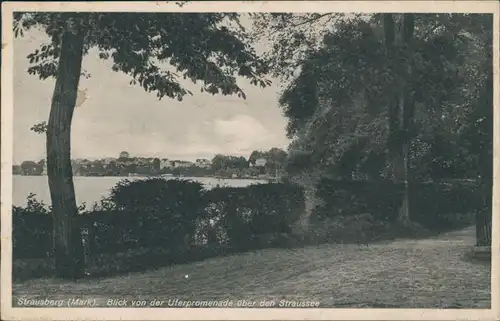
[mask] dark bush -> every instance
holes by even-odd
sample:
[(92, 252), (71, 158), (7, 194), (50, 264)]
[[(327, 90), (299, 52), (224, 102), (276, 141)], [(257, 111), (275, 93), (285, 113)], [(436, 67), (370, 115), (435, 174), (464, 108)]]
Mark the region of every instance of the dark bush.
[(453, 228), (466, 226), (474, 223), (474, 216), (476, 212), (482, 208), (482, 195), (477, 183), (464, 181), (465, 182), (457, 181), (452, 183), (442, 182), (416, 183), (410, 184), (410, 197), (411, 219), (427, 228), (438, 231)]
[(12, 215), (12, 236), (13, 258), (43, 258), (51, 255), (52, 249), (52, 218), (45, 204), (36, 200), (34, 194), (30, 194), (27, 199), (27, 203), (26, 207), (13, 206)]
[(112, 189), (108, 201), (114, 204), (114, 209), (104, 211), (98, 210), (82, 215), (82, 225), (89, 230), (89, 246), (92, 253), (116, 252), (125, 249), (140, 247), (173, 249), (184, 248), (191, 243), (196, 231), (196, 223), (198, 218), (204, 215), (205, 206), (202, 185), (196, 182), (180, 180), (167, 180), (159, 178), (135, 181), (123, 180)]
[[(317, 187), (317, 196), (323, 201), (322, 205), (317, 207), (314, 218), (319, 221), (340, 216), (349, 216), (367, 213), (373, 216), (375, 220), (392, 222), (396, 220), (402, 203), (404, 188), (404, 184), (387, 181), (339, 181), (328, 179), (322, 179)], [(481, 194), (476, 183), (456, 181), (451, 183), (429, 182), (424, 183), (412, 182), (410, 186), (410, 220), (417, 223), (430, 230), (442, 231), (472, 224), (474, 213), (481, 208)]]
[[(110, 275), (116, 272), (137, 271), (169, 264), (185, 262), (252, 249), (287, 245), (290, 241), (291, 226), (304, 210), (304, 196), (301, 188), (290, 184), (268, 184), (237, 188), (226, 187), (205, 191), (199, 183), (179, 180), (155, 179), (135, 181), (123, 181), (113, 188), (109, 197), (103, 200), (91, 210), (81, 210), (77, 218), (82, 231), (87, 261), (87, 270), (95, 275)], [(47, 208), (30, 197), (27, 208), (14, 207), (14, 257), (29, 258), (32, 262), (26, 267), (18, 261), (18, 277), (25, 278), (37, 267), (40, 260), (44, 262), (43, 276), (53, 270), (46, 261), (52, 250), (52, 219)], [(212, 243), (199, 236), (208, 231), (211, 235)]]
[(348, 216), (368, 213), (377, 220), (391, 221), (397, 218), (399, 208), (401, 204), (404, 190), (402, 184), (396, 184), (391, 181), (344, 181), (328, 179), (323, 179), (318, 183), (316, 196), (322, 200), (323, 204), (317, 207), (315, 213), (315, 219), (319, 221), (338, 216)]
[(213, 189), (207, 192), (206, 199), (209, 206), (209, 217), (219, 225), (226, 233), (227, 240), (223, 240), (242, 247), (257, 245), (258, 236), (269, 234), (290, 234), (293, 223), (298, 219), (304, 208), (304, 197), (302, 189), (294, 184), (280, 184), (266, 184), (252, 185), (243, 188), (223, 187)]
[(141, 247), (136, 237), (132, 236), (133, 233), (137, 234), (138, 225), (134, 225), (139, 217), (131, 212), (112, 210), (102, 211), (104, 210), (95, 210), (83, 214), (79, 216), (80, 222), (80, 226), (84, 232), (84, 243), (88, 255), (93, 255), (105, 253), (115, 253), (139, 247)]
[(253, 208), (249, 201), (250, 194), (247, 192), (247, 188), (223, 187), (217, 187), (207, 192), (205, 197), (207, 204), (207, 217), (218, 231), (217, 236), (217, 243), (225, 244), (223, 243), (240, 244), (247, 243), (251, 238), (250, 222)]
[(128, 180), (121, 181), (111, 189), (109, 200), (116, 205), (117, 210), (130, 210), (148, 208), (146, 207), (169, 208), (177, 210), (188, 210), (190, 206), (193, 209), (199, 209), (203, 201), (203, 187), (201, 183), (186, 180), (155, 178), (139, 180), (132, 181)]
[(267, 184), (263, 185), (252, 185), (248, 187), (248, 192), (251, 197), (249, 201), (255, 204), (255, 211), (251, 221), (251, 229), (254, 235), (273, 233), (291, 233), (291, 228), (304, 210), (304, 194), (302, 188), (291, 184)]

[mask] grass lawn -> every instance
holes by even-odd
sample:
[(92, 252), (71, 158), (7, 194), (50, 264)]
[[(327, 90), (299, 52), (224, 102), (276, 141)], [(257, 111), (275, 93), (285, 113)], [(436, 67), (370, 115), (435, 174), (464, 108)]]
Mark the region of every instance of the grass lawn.
[(17, 307), (17, 298), (37, 298), (68, 299), (68, 297), (97, 298), (99, 303), (104, 307), (108, 298), (142, 299), (221, 300), (277, 300), (281, 299), (319, 301), (320, 307), (357, 308), (485, 308), (490, 309), (491, 277), (489, 263), (471, 261), (465, 257), (475, 242), (475, 231), (473, 227), (429, 238), (417, 240), (399, 240), (375, 243), (367, 246), (331, 244), (294, 249), (269, 249), (209, 259), (193, 263), (166, 267), (153, 271), (108, 278), (83, 280), (75, 283), (53, 279), (35, 279), (13, 284), (13, 304)]

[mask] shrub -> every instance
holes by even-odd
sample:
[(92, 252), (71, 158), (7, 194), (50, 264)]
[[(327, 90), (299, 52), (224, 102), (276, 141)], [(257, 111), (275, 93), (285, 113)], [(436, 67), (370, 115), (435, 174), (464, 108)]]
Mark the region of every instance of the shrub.
[(82, 222), (89, 230), (92, 253), (96, 250), (100, 253), (109, 252), (115, 252), (122, 249), (138, 247), (145, 247), (150, 248), (159, 247), (171, 250), (181, 248), (185, 248), (194, 236), (196, 228), (197, 219), (204, 214), (205, 205), (203, 195), (203, 188), (201, 184), (196, 182), (180, 180), (167, 180), (158, 178), (144, 180), (132, 181), (125, 180), (119, 183), (113, 188), (107, 201), (115, 205), (113, 209), (104, 211), (96, 210), (87, 214), (82, 217)]
[(482, 195), (480, 190), (478, 184), (474, 183), (457, 181), (452, 183), (438, 182), (414, 183), (410, 185), (410, 203), (412, 220), (430, 229), (439, 231), (459, 227), (466, 226), (474, 223), (474, 216), (476, 212), (482, 208)]
[[(404, 188), (404, 184), (387, 181), (339, 181), (328, 179), (322, 179), (317, 187), (317, 196), (323, 201), (323, 205), (316, 208), (313, 218), (319, 222), (339, 216), (350, 216), (368, 213), (377, 221), (393, 222), (397, 219), (400, 207), (402, 203)], [(456, 181), (451, 183), (431, 182), (420, 183), (416, 182), (411, 182), (409, 191), (410, 199), (410, 220), (420, 224), (427, 229), (439, 231), (466, 226), (472, 224), (475, 212), (481, 208), (481, 194), (476, 183)]]
[(247, 188), (223, 187), (216, 187), (206, 193), (207, 210), (207, 214), (206, 218), (214, 225), (214, 228), (222, 232), (217, 233), (218, 243), (226, 243), (241, 244), (248, 241), (251, 237), (250, 223), (252, 212), (252, 207), (247, 198), (251, 197), (247, 192)]
[(304, 197), (302, 189), (294, 184), (267, 184), (251, 185), (243, 188), (221, 187), (210, 190), (206, 195), (209, 210), (208, 217), (219, 224), (226, 233), (227, 240), (223, 240), (242, 247), (251, 247), (259, 243), (257, 237), (268, 234), (290, 234), (293, 223), (298, 219), (304, 208)]
[(321, 199), (323, 204), (317, 207), (314, 214), (314, 219), (320, 221), (338, 216), (348, 216), (368, 213), (377, 220), (391, 221), (397, 218), (399, 208), (402, 201), (403, 191), (403, 185), (394, 183), (390, 181), (342, 181), (323, 178), (318, 184), (316, 196)]
[(201, 183), (186, 180), (155, 178), (139, 180), (132, 181), (128, 180), (121, 181), (112, 188), (110, 193), (109, 200), (115, 204), (118, 210), (129, 210), (142, 209), (150, 207), (162, 208), (167, 207), (178, 210), (183, 209), (196, 209), (203, 205), (203, 187)]
[(251, 221), (251, 229), (253, 234), (280, 233), (291, 233), (291, 228), (293, 224), (297, 220), (304, 209), (304, 194), (302, 188), (291, 184), (267, 184), (263, 185), (252, 185), (248, 187), (248, 192), (251, 197), (249, 201), (255, 204), (255, 211)]
[[(233, 253), (239, 251), (274, 246), (287, 246), (290, 242), (291, 227), (303, 211), (304, 205), (304, 196), (301, 188), (291, 184), (266, 184), (239, 188), (221, 187), (206, 192), (199, 183), (178, 180), (154, 179), (121, 182), (113, 188), (109, 197), (102, 200), (90, 210), (85, 210), (77, 217), (84, 240), (84, 247), (87, 253), (87, 268), (97, 273), (113, 273), (117, 271), (141, 270), (148, 266), (174, 263)], [(14, 222), (15, 253), (22, 254), (26, 258), (42, 258), (51, 251), (51, 243), (52, 219), (44, 205), (35, 201), (30, 197), (27, 208), (14, 207)], [(195, 236), (202, 239), (207, 230), (212, 231), (213, 244), (189, 246)], [(135, 261), (139, 257), (153, 260), (142, 263)], [(123, 267), (110, 265), (119, 265), (118, 258), (123, 258)]]
[(113, 210), (95, 210), (83, 214), (79, 216), (80, 222), (80, 227), (85, 231), (84, 236), (84, 242), (86, 249), (88, 255), (93, 255), (105, 253), (114, 253), (138, 247), (140, 246), (135, 238), (129, 237), (131, 230), (135, 230), (138, 226), (132, 227), (133, 223), (131, 219), (133, 217), (130, 213)]
[(52, 249), (52, 218), (45, 204), (36, 200), (35, 194), (30, 194), (27, 199), (27, 203), (26, 207), (13, 206), (12, 213), (12, 236), (13, 258), (42, 258), (51, 255)]
[[(26, 207), (13, 206), (12, 211), (12, 232), (13, 258), (44, 258), (52, 256), (53, 248), (52, 231), (53, 233), (53, 221), (51, 213), (51, 208), (42, 202), (38, 201), (35, 194), (31, 193), (27, 198), (27, 202)], [(86, 208), (84, 204), (77, 209), (81, 212)]]
[(373, 231), (387, 223), (375, 221), (373, 217), (369, 214), (359, 214), (361, 215), (337, 216), (324, 219), (323, 221), (313, 225), (309, 232), (310, 241), (314, 243), (323, 243), (336, 242), (349, 243), (364, 242), (373, 237)]

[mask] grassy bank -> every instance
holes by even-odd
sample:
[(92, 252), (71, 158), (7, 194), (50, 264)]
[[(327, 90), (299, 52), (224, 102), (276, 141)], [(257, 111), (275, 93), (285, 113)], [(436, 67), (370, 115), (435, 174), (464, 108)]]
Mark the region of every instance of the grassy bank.
[(96, 298), (99, 304), (104, 304), (109, 297), (130, 299), (169, 298), (207, 300), (278, 300), (282, 299), (297, 300), (315, 300), (320, 302), (322, 307), (348, 307), (447, 308), (490, 308), (490, 265), (466, 260), (465, 255), (475, 243), (474, 227), (443, 234), (436, 237), (417, 240), (397, 240), (381, 242), (369, 245), (343, 244), (329, 244), (287, 249), (266, 249), (213, 258), (191, 263), (174, 265), (143, 273), (135, 273), (107, 278), (82, 280), (76, 283), (48, 278), (13, 282), (13, 302), (15, 307), (18, 298), (62, 298), (75, 297)]
[[(405, 226), (396, 222), (390, 223), (377, 224), (370, 216), (362, 215), (331, 221), (327, 224), (311, 224), (308, 230), (304, 231), (300, 235), (280, 234), (263, 235), (259, 239), (255, 239), (244, 247), (232, 244), (194, 245), (182, 251), (170, 249), (164, 247), (150, 248), (136, 248), (121, 252), (92, 255), (87, 258), (86, 270), (89, 278), (100, 278), (126, 274), (132, 272), (148, 271), (171, 265), (195, 262), (217, 257), (221, 257), (259, 250), (270, 249), (294, 249), (298, 250), (310, 246), (319, 246), (327, 244), (365, 245), (391, 241), (397, 239), (408, 239), (412, 240), (429, 238), (441, 234), (434, 231), (430, 231), (418, 225), (414, 226)], [(54, 259), (46, 257), (47, 258), (21, 258), (13, 260), (13, 279), (20, 281), (37, 278), (53, 277), (55, 274)]]

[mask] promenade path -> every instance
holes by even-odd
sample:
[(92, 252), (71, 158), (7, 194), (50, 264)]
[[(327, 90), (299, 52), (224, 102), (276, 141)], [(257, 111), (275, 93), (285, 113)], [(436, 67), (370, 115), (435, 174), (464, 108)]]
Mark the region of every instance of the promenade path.
[(311, 300), (320, 302), (320, 307), (357, 308), (490, 308), (490, 264), (470, 261), (465, 255), (475, 243), (475, 227), (443, 234), (428, 239), (387, 241), (366, 246), (331, 244), (294, 249), (269, 249), (223, 257), (187, 264), (166, 267), (153, 271), (100, 279), (84, 280), (74, 283), (50, 279), (38, 279), (13, 284), (13, 305), (20, 298), (44, 298), (65, 299), (76, 296), (80, 298), (97, 298), (98, 304), (105, 305), (108, 298), (123, 298), (131, 300), (162, 298), (174, 298), (184, 300), (256, 300)]

